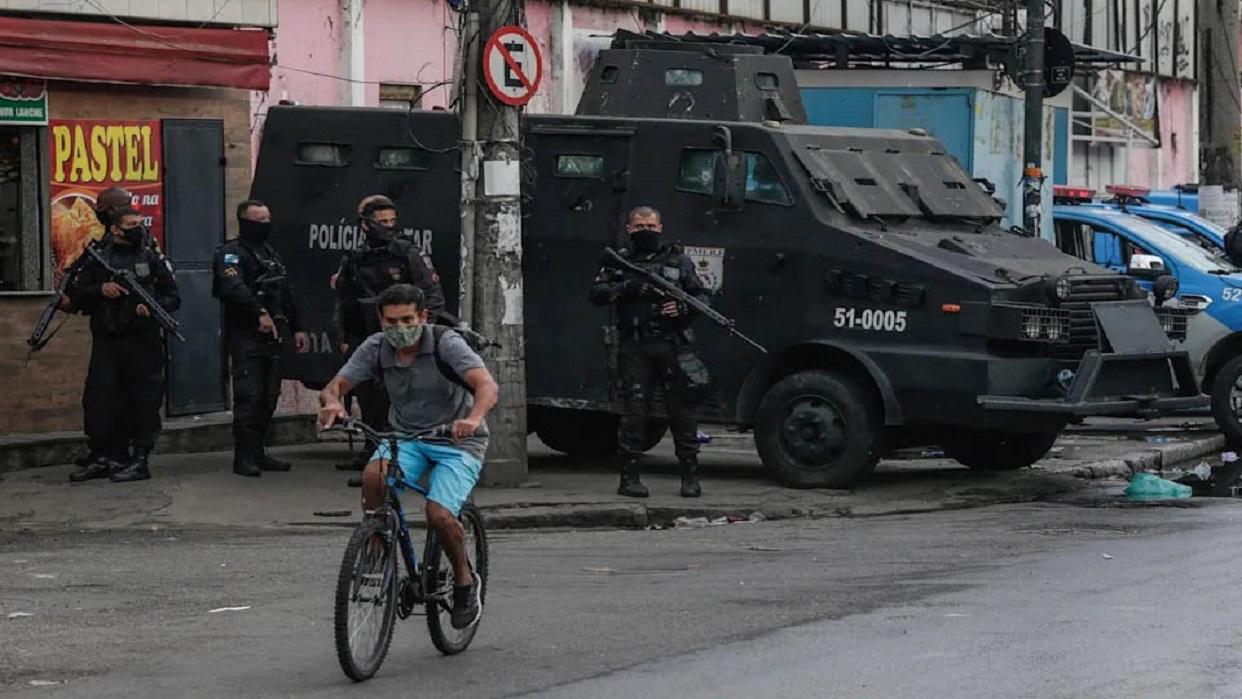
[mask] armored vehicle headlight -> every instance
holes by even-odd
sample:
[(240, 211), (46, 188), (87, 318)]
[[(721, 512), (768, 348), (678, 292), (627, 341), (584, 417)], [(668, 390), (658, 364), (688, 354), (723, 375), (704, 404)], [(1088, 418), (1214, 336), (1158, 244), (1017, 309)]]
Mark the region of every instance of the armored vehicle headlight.
[(1024, 314), (1022, 325), (1022, 332), (1024, 339), (1030, 339), (1032, 340), (1039, 339), (1041, 334), (1041, 320), (1038, 314), (1031, 313)]
[(1021, 340), (1028, 340), (1054, 342), (1065, 342), (1069, 340), (1070, 318), (1070, 313), (1064, 309), (1042, 308), (1027, 308), (1022, 311), (1021, 334)]
[(1069, 299), (1072, 293), (1072, 281), (1067, 277), (1060, 277), (1055, 280), (1052, 288), (1054, 297), (1061, 301), (1065, 301)]

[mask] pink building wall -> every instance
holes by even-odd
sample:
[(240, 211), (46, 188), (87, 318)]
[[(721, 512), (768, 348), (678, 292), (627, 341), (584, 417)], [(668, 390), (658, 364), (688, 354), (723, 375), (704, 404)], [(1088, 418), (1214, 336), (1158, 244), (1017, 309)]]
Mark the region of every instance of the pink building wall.
[(1161, 148), (1131, 147), (1127, 166), (1127, 181), (1114, 184), (1129, 184), (1157, 189), (1167, 189), (1176, 184), (1198, 182), (1195, 151), (1198, 147), (1197, 126), (1193, 101), (1197, 99), (1197, 93), (1190, 82), (1162, 78), (1158, 83), (1159, 95), (1159, 123)]
[[(379, 83), (415, 83), (424, 86), (423, 108), (448, 107), (452, 97), (451, 81), (457, 58), (457, 27), (462, 16), (450, 9), (444, 0), (366, 0), (364, 5), (365, 105), (378, 106)], [(573, 112), (584, 77), (597, 51), (607, 45), (609, 35), (618, 29), (708, 33), (758, 32), (756, 25), (741, 22), (719, 23), (673, 15), (571, 5), (573, 53), (568, 72), (562, 70), (561, 57), (553, 53), (555, 24), (561, 19), (550, 0), (532, 0), (526, 6), (527, 30), (535, 37), (544, 58), (543, 84), (527, 108), (533, 112)], [(279, 0), (280, 25), (275, 29), (273, 78), (270, 93), (255, 93), (253, 103), (255, 116), (254, 135), (255, 153), (266, 107), (283, 99), (309, 105), (337, 105), (341, 103), (340, 58), (340, 12), (338, 0)], [(562, 89), (563, 80), (570, 83), (568, 92)]]
[(453, 79), (458, 41), (456, 30), (461, 16), (441, 0), (367, 0), (365, 6), (366, 103), (369, 107), (379, 105), (379, 83), (412, 83), (422, 85), (426, 93), (419, 105), (426, 109), (450, 104), (451, 84), (443, 84)]

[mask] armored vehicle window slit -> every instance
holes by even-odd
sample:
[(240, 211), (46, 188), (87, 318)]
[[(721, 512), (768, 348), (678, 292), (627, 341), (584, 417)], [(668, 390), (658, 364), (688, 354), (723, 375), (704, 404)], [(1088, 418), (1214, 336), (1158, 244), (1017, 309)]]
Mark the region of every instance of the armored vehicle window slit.
[[(745, 152), (747, 171), (746, 200), (759, 203), (786, 205), (793, 205), (792, 197), (769, 159), (762, 153)], [(677, 190), (709, 195), (713, 193), (714, 170), (720, 151), (701, 149), (686, 149), (682, 151), (677, 184)]]
[(766, 90), (779, 90), (780, 83), (779, 78), (776, 74), (763, 72), (756, 75), (756, 85), (759, 89)]
[(614, 83), (619, 73), (619, 68), (614, 65), (609, 65), (604, 67), (601, 73), (600, 81), (607, 84)]
[(376, 169), (387, 170), (429, 170), (432, 163), (432, 154), (409, 147), (385, 147), (379, 149), (374, 166)]
[(597, 155), (558, 155), (554, 173), (556, 177), (591, 179), (602, 179), (605, 175), (605, 157)]
[(302, 142), (298, 144), (294, 164), (330, 167), (345, 167), (349, 162), (350, 146), (345, 144), (329, 143)]
[(698, 86), (702, 85), (704, 76), (702, 71), (691, 69), (668, 69), (665, 73), (665, 81), (667, 86)]

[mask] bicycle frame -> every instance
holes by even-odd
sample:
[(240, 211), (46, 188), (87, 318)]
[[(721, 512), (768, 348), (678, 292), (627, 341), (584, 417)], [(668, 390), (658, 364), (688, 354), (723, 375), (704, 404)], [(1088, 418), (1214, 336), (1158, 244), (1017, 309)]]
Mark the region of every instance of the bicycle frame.
[[(428, 490), (421, 485), (399, 486), (401, 471), (398, 448), (399, 439), (421, 440), (426, 435), (408, 434), (393, 432), (378, 432), (362, 421), (347, 417), (340, 428), (344, 431), (361, 434), (375, 444), (386, 443), (391, 455), (383, 481), (383, 504), (370, 514), (380, 514), (387, 507), (387, 515), (396, 519), (393, 527), (398, 533), (401, 555), (415, 587), (415, 603), (423, 603), (434, 590), (434, 581), (424, 580), (426, 573), (413, 547), (413, 543), (403, 507), (397, 492), (401, 487), (408, 487), (424, 497), (428, 496)], [(436, 533), (429, 526), (427, 537), (430, 542)], [(397, 583), (395, 581), (385, 581), (385, 585)], [(394, 466), (398, 473), (395, 477), (392, 472)]]

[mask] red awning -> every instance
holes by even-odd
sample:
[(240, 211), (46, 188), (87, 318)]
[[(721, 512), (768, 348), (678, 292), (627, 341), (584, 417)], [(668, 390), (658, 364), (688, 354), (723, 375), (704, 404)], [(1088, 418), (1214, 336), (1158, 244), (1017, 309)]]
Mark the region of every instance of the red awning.
[(121, 24), (116, 22), (82, 22), (0, 17), (0, 73), (50, 79), (134, 83), (141, 84), (215, 86), (267, 90), (271, 81), (267, 31), (197, 28)]

